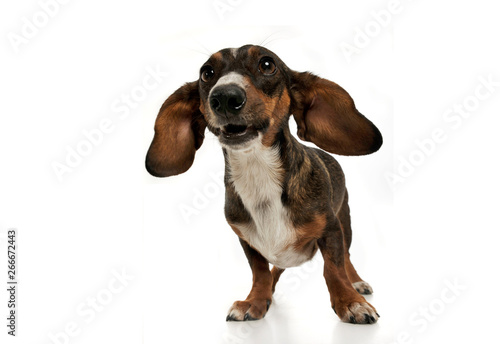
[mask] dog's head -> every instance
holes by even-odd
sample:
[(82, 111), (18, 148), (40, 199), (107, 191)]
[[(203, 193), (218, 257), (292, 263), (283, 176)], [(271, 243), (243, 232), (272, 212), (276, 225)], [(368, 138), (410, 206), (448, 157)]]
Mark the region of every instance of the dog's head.
[(297, 135), (303, 140), (312, 142), (328, 152), (343, 155), (361, 155), (373, 153), (379, 149), (382, 143), (382, 137), (378, 129), (355, 108), (353, 100), (346, 91), (336, 84), (307, 72), (301, 73), (290, 70), (275, 53), (259, 46), (247, 45), (237, 49), (224, 49), (212, 55), (201, 68), (199, 80), (183, 85), (167, 99), (161, 108), (155, 124), (155, 135), (146, 157), (146, 168), (153, 176), (164, 177), (179, 174), (188, 170), (193, 162), (196, 150), (202, 145), (206, 127), (215, 134), (225, 149), (245, 149), (258, 142), (270, 147), (275, 141), (276, 136), (286, 126), (290, 115), (294, 116), (298, 129)]

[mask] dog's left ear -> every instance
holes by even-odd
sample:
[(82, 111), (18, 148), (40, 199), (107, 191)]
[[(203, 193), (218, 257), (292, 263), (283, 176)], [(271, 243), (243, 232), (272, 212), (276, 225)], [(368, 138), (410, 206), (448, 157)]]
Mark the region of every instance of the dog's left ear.
[(297, 124), (298, 129), (297, 134), (303, 140), (312, 142), (321, 148), (331, 153), (343, 155), (363, 155), (373, 153), (381, 147), (383, 140), (380, 132), (375, 125), (360, 113), (355, 107), (354, 102), (348, 93), (341, 87), (335, 83), (307, 72), (301, 73), (291, 71), (291, 90), (292, 102), (291, 111)]
[(207, 125), (203, 115), (200, 111), (200, 98), (198, 90), (198, 81), (187, 83), (178, 89), (165, 101), (160, 110), (155, 123), (155, 135), (146, 156), (146, 168), (151, 175), (158, 177), (166, 177), (183, 173), (191, 167), (195, 156), (196, 150), (202, 145), (204, 138), (204, 132)]

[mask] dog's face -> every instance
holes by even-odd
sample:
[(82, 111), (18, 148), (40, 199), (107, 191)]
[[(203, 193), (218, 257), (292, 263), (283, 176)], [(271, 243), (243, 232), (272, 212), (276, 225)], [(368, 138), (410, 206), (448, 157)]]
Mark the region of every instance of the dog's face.
[(283, 62), (274, 53), (263, 47), (246, 45), (238, 49), (224, 49), (212, 55), (201, 68), (199, 81), (200, 109), (206, 120), (209, 130), (215, 134), (223, 146), (229, 149), (239, 149), (247, 147), (258, 141), (267, 146), (271, 145), (277, 132), (288, 120), (290, 104), (289, 85), (289, 70)]
[(146, 168), (154, 176), (163, 177), (183, 173), (192, 165), (196, 151), (203, 142), (206, 127), (215, 134), (225, 149), (245, 149), (257, 142), (270, 147), (275, 141), (276, 137), (287, 125), (291, 114), (297, 123), (299, 139), (315, 143), (319, 147), (329, 152), (344, 155), (363, 155), (375, 152), (382, 145), (382, 137), (378, 129), (355, 108), (353, 100), (346, 91), (336, 84), (307, 72), (301, 73), (289, 69), (276, 54), (260, 46), (247, 45), (237, 49), (224, 49), (212, 55), (201, 67), (199, 80), (183, 85), (167, 99), (161, 108), (155, 124), (155, 134), (146, 158)]

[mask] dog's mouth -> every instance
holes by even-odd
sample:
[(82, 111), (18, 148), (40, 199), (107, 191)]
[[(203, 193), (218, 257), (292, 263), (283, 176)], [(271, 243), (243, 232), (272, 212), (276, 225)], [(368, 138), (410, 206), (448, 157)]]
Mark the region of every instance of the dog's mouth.
[(227, 139), (231, 139), (240, 137), (246, 135), (248, 131), (255, 130), (253, 126), (241, 125), (230, 124), (221, 128), (221, 132), (223, 136)]
[(229, 124), (217, 129), (219, 140), (226, 145), (240, 145), (249, 141), (258, 136), (258, 131), (256, 127), (252, 125), (238, 124)]

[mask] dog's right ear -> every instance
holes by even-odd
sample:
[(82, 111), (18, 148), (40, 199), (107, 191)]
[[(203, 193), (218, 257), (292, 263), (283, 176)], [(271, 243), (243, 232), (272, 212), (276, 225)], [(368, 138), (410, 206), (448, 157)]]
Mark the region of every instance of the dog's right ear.
[(155, 135), (146, 156), (146, 169), (152, 175), (158, 177), (166, 177), (183, 173), (189, 169), (193, 162), (196, 151), (203, 143), (206, 124), (203, 114), (199, 111), (200, 103), (200, 98), (198, 90), (198, 81), (186, 83), (186, 84), (178, 89), (165, 101), (160, 110), (155, 123)]
[(298, 127), (297, 134), (303, 140), (312, 142), (321, 148), (331, 153), (343, 155), (361, 155), (370, 154), (378, 150), (381, 146), (383, 141), (381, 133), (375, 125), (357, 110), (351, 97), (343, 88), (331, 81), (319, 77), (307, 72), (301, 73), (291, 71), (291, 92), (294, 102), (291, 111)]

